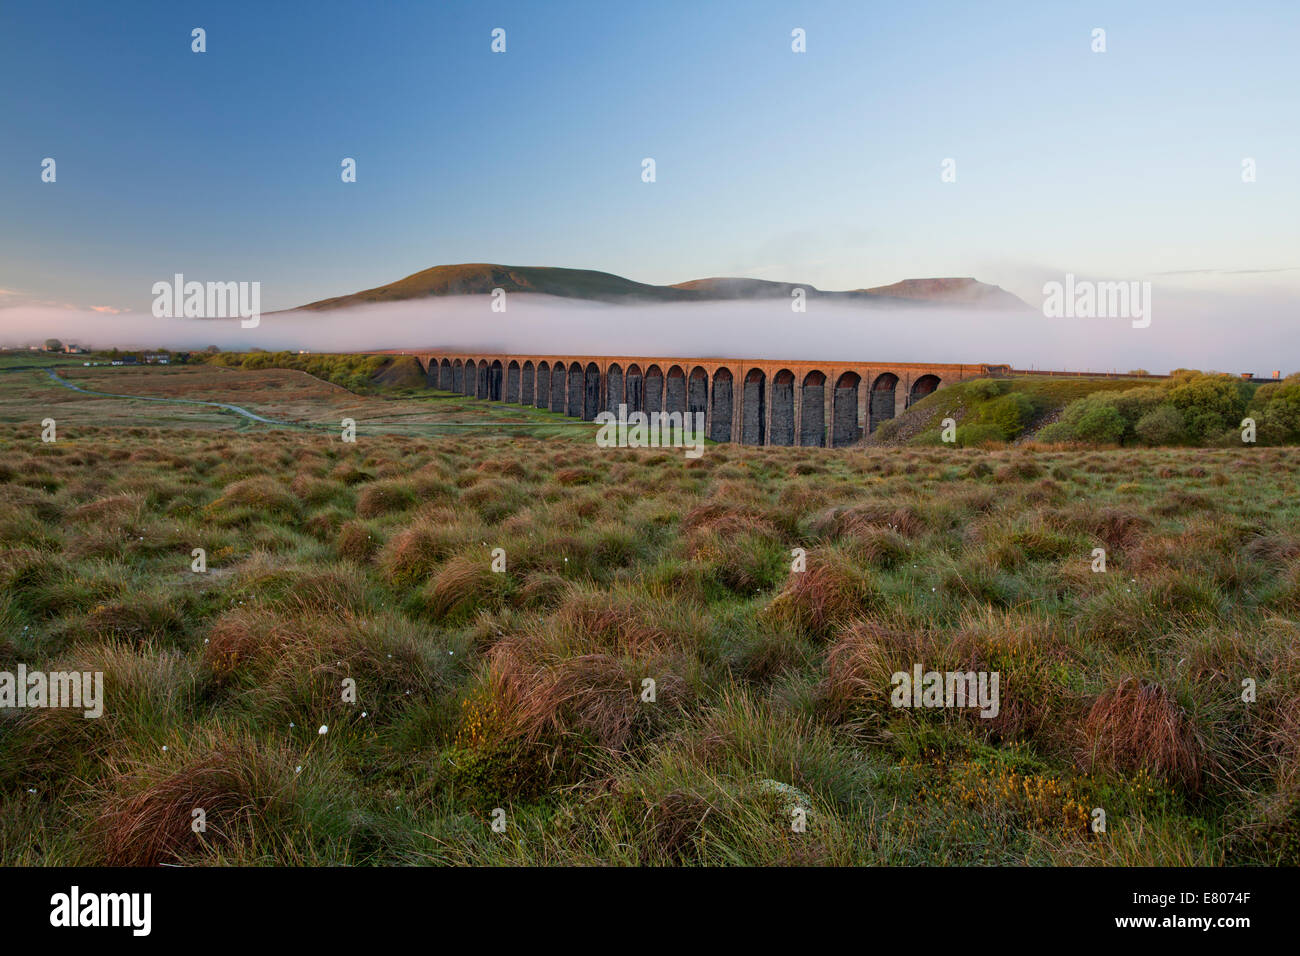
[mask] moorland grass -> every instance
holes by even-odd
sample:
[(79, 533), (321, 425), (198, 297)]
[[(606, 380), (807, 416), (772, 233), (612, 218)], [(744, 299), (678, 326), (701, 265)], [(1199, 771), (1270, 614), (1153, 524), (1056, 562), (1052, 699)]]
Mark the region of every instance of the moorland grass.
[[(52, 446), (14, 433), (0, 439), (0, 666), (103, 671), (107, 692), (102, 719), (53, 709), (0, 711), (0, 863), (559, 864), (1271, 864), (1300, 862), (1300, 509), (1293, 494), (1300, 449), (881, 448), (821, 450), (711, 446), (700, 460), (563, 439), (372, 436), (351, 444), (310, 432), (74, 428)], [(1002, 678), (999, 715), (890, 706), (890, 675), (919, 663), (932, 670), (997, 670)], [(191, 572), (192, 548), (206, 549), (207, 573)], [(206, 834), (189, 827), (194, 808), (206, 811)], [(1095, 548), (1106, 549), (1106, 573), (1092, 571)], [(1106, 811), (1106, 833), (1090, 829), (1096, 808)], [(809, 821), (804, 833), (790, 827), (795, 806)], [(506, 832), (491, 829), (494, 809), (505, 810)]]

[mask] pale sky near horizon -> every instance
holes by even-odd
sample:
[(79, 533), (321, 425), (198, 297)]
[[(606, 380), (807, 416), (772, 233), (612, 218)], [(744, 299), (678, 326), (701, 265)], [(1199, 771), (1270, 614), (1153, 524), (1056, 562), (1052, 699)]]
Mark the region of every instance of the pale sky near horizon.
[[(738, 274), (846, 290), (925, 276), (968, 275), (1004, 286), (1036, 306), (1043, 280), (1068, 273), (1270, 298), (1300, 297), (1300, 4), (1293, 2), (897, 3), (442, 3), (186, 4), (5, 3), (0, 13), (0, 301), (148, 311), (153, 283), (179, 272), (199, 280), (260, 281), (267, 312), (388, 282), (435, 264), (479, 261), (598, 269), (653, 283)], [(358, 182), (340, 182), (341, 158), (357, 159)], [(192, 27), (207, 29), (207, 53), (191, 53)], [(41, 182), (42, 158), (57, 160), (57, 183)], [(642, 158), (655, 158), (657, 182), (641, 182)], [(490, 52), (494, 27), (506, 29), (506, 53)], [(791, 52), (793, 28), (806, 30), (807, 53)], [(1106, 30), (1106, 53), (1091, 51), (1096, 27)], [(955, 160), (956, 182), (940, 181), (944, 159)], [(1246, 158), (1257, 167), (1256, 182), (1241, 181)]]

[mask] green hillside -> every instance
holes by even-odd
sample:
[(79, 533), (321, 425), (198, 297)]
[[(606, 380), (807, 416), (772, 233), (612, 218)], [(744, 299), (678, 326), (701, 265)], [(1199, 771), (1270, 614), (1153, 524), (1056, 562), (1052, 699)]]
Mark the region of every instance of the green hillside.
[(579, 269), (473, 263), (432, 267), (388, 284), (346, 295), (321, 300), (299, 307), (304, 310), (321, 311), (370, 304), (455, 295), (486, 295), (499, 288), (508, 293), (535, 293), (573, 299), (612, 302), (689, 302), (742, 300), (762, 298), (788, 298), (794, 288), (803, 288), (809, 297), (846, 300), (860, 303), (899, 305), (937, 304), (967, 307), (1027, 308), (1020, 299), (1000, 288), (968, 278), (908, 280), (884, 287), (839, 292), (818, 290), (811, 285), (744, 278), (703, 278), (672, 285), (651, 285), (603, 272)]

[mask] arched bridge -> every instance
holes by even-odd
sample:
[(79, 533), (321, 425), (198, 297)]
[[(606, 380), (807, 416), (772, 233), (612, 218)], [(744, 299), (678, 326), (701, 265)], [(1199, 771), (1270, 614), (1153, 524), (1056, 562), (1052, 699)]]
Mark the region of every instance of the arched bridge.
[(995, 373), (1002, 366), (949, 364), (804, 362), (617, 356), (509, 355), (455, 352), (406, 352), (418, 357), (430, 386), (487, 400), (530, 405), (589, 421), (626, 403), (629, 412), (704, 412), (707, 436), (716, 441), (758, 445), (845, 446), (855, 444), (867, 433), (938, 388), (968, 378)]

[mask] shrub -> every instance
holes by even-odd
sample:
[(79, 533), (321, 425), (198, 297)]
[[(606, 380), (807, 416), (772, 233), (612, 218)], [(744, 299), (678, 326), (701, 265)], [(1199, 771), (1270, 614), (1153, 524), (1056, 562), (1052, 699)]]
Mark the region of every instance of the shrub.
[(1007, 393), (1010, 387), (1010, 381), (988, 378), (982, 378), (972, 381), (968, 387), (969, 395), (981, 401), (986, 401)]
[(1126, 422), (1115, 405), (1101, 397), (1091, 396), (1075, 401), (1068, 406), (1062, 416), (1062, 421), (1069, 425), (1075, 436), (1081, 441), (1097, 443), (1117, 443), (1121, 440), (1126, 429)]
[(1049, 424), (1038, 430), (1033, 439), (1043, 443), (1062, 443), (1076, 441), (1077, 437), (1072, 427), (1067, 423), (1059, 421)]
[(1186, 439), (1187, 433), (1183, 415), (1173, 405), (1160, 405), (1143, 415), (1137, 422), (1134, 429), (1140, 439), (1150, 445), (1167, 445), (1180, 443)]
[(1034, 412), (1034, 406), (1031, 400), (1022, 393), (1015, 392), (1004, 395), (987, 403), (979, 412), (977, 422), (983, 424), (993, 426), (1001, 433), (1003, 440), (1010, 440), (1019, 436)]
[(961, 425), (956, 433), (957, 444), (962, 447), (972, 447), (992, 442), (997, 443), (1006, 441), (1006, 436), (999, 426), (984, 424)]
[(1167, 395), (1164, 389), (1158, 386), (1141, 386), (1123, 391), (1106, 393), (1104, 397), (1115, 406), (1131, 427), (1143, 416), (1167, 401)]
[(1189, 434), (1198, 441), (1208, 436), (1214, 436), (1237, 426), (1245, 412), (1248, 395), (1248, 385), (1226, 375), (1197, 375), (1181, 381), (1169, 389), (1169, 400), (1184, 416)]
[(1279, 441), (1294, 441), (1300, 437), (1300, 373), (1289, 376), (1280, 383), (1272, 383), (1262, 386), (1256, 391), (1252, 407), (1259, 408), (1263, 425), (1267, 426), (1272, 437)]

